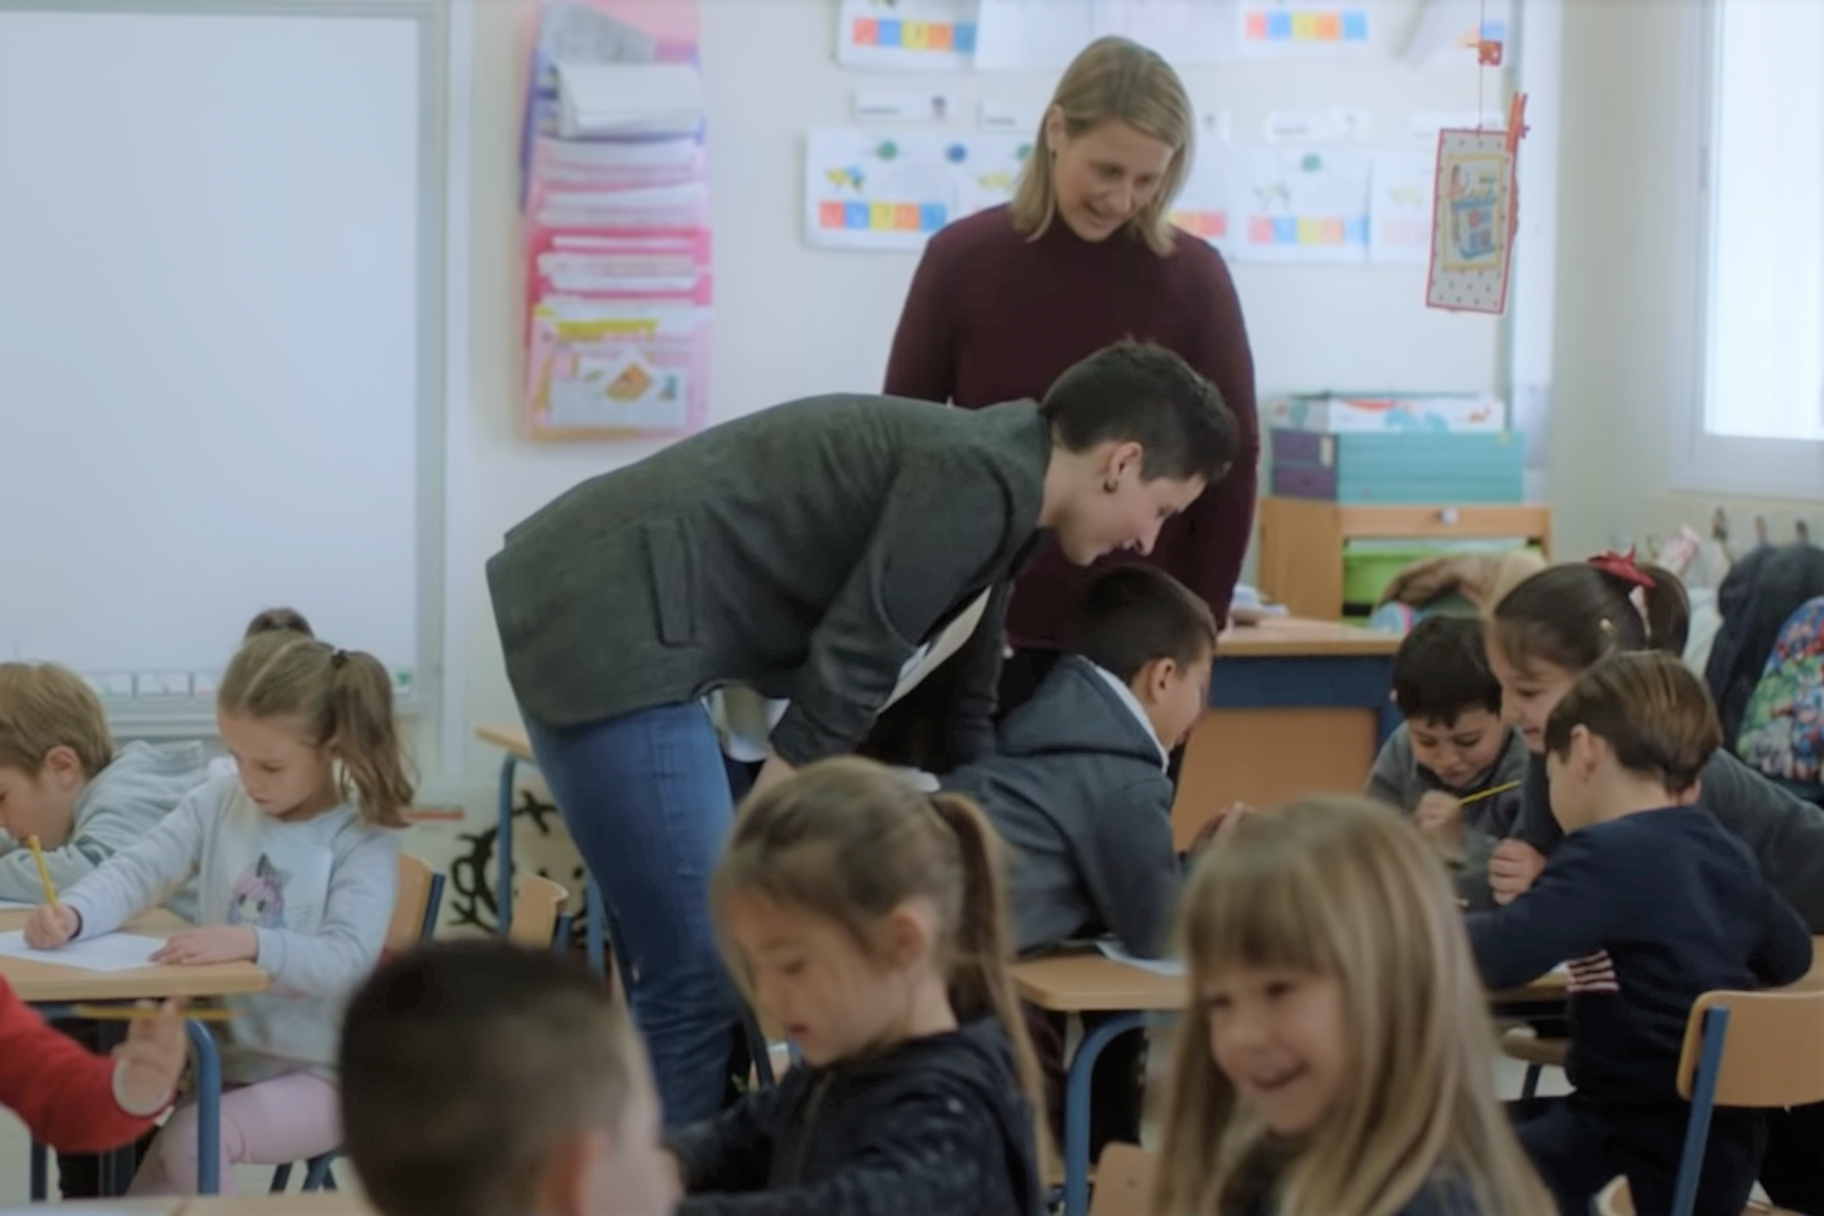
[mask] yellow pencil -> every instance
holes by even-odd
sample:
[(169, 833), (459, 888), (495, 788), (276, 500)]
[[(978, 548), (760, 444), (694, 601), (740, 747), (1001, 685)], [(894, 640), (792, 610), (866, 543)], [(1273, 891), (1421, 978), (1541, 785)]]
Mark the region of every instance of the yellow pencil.
[[(77, 1004), (71, 1007), (71, 1017), (94, 1020), (115, 1021), (131, 1021), (157, 1017), (162, 1014), (162, 1009), (157, 1007), (118, 1006), (112, 1005)], [(232, 1021), (232, 1011), (218, 1008), (184, 1009), (178, 1015), (181, 1019), (212, 1023)]]
[(1524, 782), (1518, 781), (1512, 781), (1459, 799), (1459, 805), (1467, 805), (1512, 790), (1521, 786)]
[(26, 841), (34, 857), (49, 906), (55, 909), (58, 905), (58, 898), (44, 856), (39, 838), (35, 835), (30, 835)]

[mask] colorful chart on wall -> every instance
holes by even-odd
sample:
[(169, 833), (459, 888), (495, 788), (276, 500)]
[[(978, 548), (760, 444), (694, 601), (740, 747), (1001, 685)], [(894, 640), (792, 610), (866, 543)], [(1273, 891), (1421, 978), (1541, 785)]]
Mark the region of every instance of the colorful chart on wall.
[(1432, 243), (1433, 176), (1436, 157), (1423, 152), (1383, 151), (1375, 153), (1370, 208), (1370, 261), (1379, 264), (1425, 265), (1429, 260)]
[(1336, 264), (1365, 262), (1369, 243), (1369, 219), (1373, 153), (1358, 148), (1234, 148), (1229, 157), (1232, 179), (1230, 221), (1236, 231), (1228, 248), (1236, 260)]
[(820, 248), (867, 250), (916, 250), (945, 223), (1007, 201), (1032, 146), (1029, 136), (919, 131), (881, 132), (865, 129), (811, 130), (806, 141), (804, 224), (807, 243)]
[(1508, 135), (1501, 131), (1448, 130), (1440, 133), (1433, 189), (1434, 218), (1427, 302), (1431, 307), (1499, 314), (1505, 307), (1515, 221), (1515, 158), (1508, 145)]
[(838, 15), (837, 60), (845, 66), (895, 71), (906, 70), (958, 71), (969, 68), (975, 48), (980, 0), (842, 0)]
[(1359, 54), (1371, 49), (1371, 9), (1367, 3), (1308, 3), (1295, 0), (1247, 0), (1236, 7), (1237, 51), (1245, 57), (1302, 57)]

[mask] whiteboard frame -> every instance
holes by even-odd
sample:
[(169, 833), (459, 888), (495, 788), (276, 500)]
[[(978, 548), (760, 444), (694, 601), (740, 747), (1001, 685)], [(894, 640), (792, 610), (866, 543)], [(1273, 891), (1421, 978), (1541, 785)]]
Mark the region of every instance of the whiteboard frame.
[[(347, 18), (409, 20), (417, 24), (419, 74), (417, 425), (417, 545), (415, 579), (418, 619), (412, 693), (396, 701), (398, 716), (411, 719), (436, 714), (442, 701), (445, 569), (446, 227), (448, 196), (445, 98), (449, 89), (447, 8), (437, 0), (0, 0), (0, 13), (169, 15), (174, 16)], [(122, 738), (213, 737), (217, 731), (213, 709), (188, 699), (163, 708), (135, 700), (104, 699), (112, 730)], [(224, 638), (225, 654), (233, 640)]]

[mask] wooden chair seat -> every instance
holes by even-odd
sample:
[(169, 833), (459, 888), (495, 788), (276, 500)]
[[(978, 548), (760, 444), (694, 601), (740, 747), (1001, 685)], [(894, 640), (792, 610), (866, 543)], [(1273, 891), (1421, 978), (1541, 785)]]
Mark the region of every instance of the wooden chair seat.
[[(1637, 1216), (1625, 1177), (1617, 1177), (1608, 1184), (1598, 1196), (1596, 1205), (1598, 1216)], [(1800, 1216), (1795, 1213), (1752, 1200), (1743, 1210), (1743, 1216)]]
[(1531, 1027), (1515, 1027), (1504, 1033), (1500, 1040), (1501, 1051), (1510, 1058), (1533, 1065), (1562, 1068), (1565, 1064), (1569, 1041), (1561, 1038), (1540, 1038)]

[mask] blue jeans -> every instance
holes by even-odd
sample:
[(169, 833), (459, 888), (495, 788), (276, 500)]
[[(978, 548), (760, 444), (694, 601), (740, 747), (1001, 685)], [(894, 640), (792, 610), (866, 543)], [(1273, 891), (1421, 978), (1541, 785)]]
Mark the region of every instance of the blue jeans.
[(670, 1126), (710, 1118), (721, 1108), (740, 1029), (740, 1006), (715, 947), (706, 889), (733, 819), (729, 779), (709, 716), (700, 702), (654, 707), (581, 727), (554, 729), (526, 720), (533, 751), (556, 803), (605, 902), (615, 952), (634, 1017), (650, 1052), (665, 1119)]

